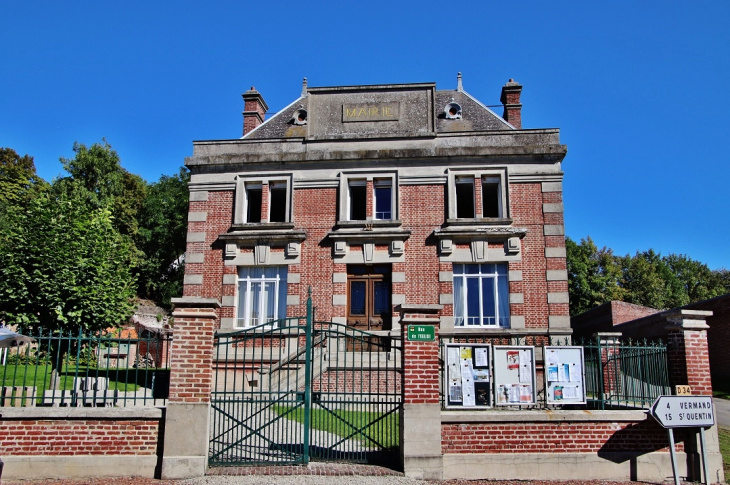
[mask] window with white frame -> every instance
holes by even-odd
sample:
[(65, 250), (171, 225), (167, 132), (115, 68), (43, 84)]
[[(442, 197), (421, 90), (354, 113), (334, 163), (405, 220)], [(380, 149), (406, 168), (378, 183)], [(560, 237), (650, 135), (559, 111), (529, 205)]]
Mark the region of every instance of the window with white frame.
[(253, 223), (287, 223), (291, 221), (292, 199), (292, 183), (291, 174), (259, 174), (246, 177), (237, 176), (236, 195), (234, 213), (234, 225), (239, 225)]
[(236, 324), (237, 328), (251, 327), (273, 322), (286, 317), (287, 281), (287, 266), (267, 266), (265, 267), (240, 267), (238, 271), (238, 304)]
[(474, 176), (465, 176), (463, 177), (457, 177), (455, 181), (456, 205), (456, 218), (475, 218), (475, 205), (474, 182)]
[(262, 196), (262, 183), (245, 183), (246, 200), (246, 217), (245, 222), (253, 223), (257, 223), (261, 222)]
[(486, 264), (453, 264), (454, 315), (454, 325), (466, 327), (509, 327), (509, 301), (508, 268), (507, 263), (488, 263)]
[(393, 205), (393, 198), (392, 183), (391, 179), (374, 179), (374, 204), (375, 210), (374, 219), (379, 220), (389, 220), (393, 219), (393, 213), (392, 209)]
[(398, 221), (398, 185), (397, 172), (377, 172), (373, 173), (353, 172), (342, 172), (340, 178), (338, 220), (347, 223), (351, 226), (365, 225), (382, 221)]
[(502, 217), (502, 198), (501, 181), (500, 177), (492, 176), (486, 176), (482, 178), (482, 201), (483, 217), (488, 218), (498, 218)]
[(348, 219), (352, 221), (366, 220), (367, 194), (367, 184), (365, 180), (348, 180), (348, 200), (349, 208), (348, 212), (349, 216)]
[(287, 222), (287, 186), (286, 182), (271, 182), (269, 185), (269, 222)]

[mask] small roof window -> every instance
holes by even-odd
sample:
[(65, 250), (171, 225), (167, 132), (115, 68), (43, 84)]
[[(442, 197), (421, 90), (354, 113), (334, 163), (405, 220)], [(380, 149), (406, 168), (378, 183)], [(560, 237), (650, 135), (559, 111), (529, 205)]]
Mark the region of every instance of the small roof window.
[(444, 117), (447, 119), (462, 119), (462, 109), (460, 105), (452, 100), (452, 101), (445, 106), (444, 111)]
[(295, 111), (292, 115), (291, 123), (295, 125), (307, 125), (307, 112), (304, 108), (300, 107)]

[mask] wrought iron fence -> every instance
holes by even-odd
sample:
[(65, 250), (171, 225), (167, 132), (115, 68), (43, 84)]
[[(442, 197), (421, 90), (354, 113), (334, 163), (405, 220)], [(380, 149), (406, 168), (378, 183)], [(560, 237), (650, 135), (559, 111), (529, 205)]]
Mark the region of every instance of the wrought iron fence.
[(143, 338), (128, 330), (115, 329), (93, 335), (82, 333), (51, 333), (42, 331), (32, 336), (35, 342), (10, 349), (0, 355), (0, 407), (43, 406), (153, 406), (166, 404), (169, 391), (169, 367), (172, 336), (163, 332), (157, 334), (146, 332)]
[(667, 345), (661, 341), (655, 342), (612, 339), (581, 342), (584, 348), (586, 375), (586, 382), (588, 401), (594, 406), (604, 410), (608, 407), (633, 408), (648, 408), (659, 396), (671, 394), (667, 357)]
[[(566, 346), (575, 345), (583, 347), (586, 395), (586, 407), (595, 409), (620, 408), (647, 408), (661, 395), (671, 394), (667, 357), (667, 344), (660, 341), (656, 342), (614, 339), (594, 340), (572, 343), (569, 337), (557, 337), (546, 335), (510, 335), (504, 336), (478, 335), (441, 337), (440, 342), (442, 361), (440, 382), (443, 383), (444, 361), (444, 344), (449, 343), (487, 344), (492, 345), (531, 346), (539, 348), (546, 346)], [(544, 387), (544, 369), (542, 359), (542, 352), (538, 350), (537, 368), (538, 382), (538, 408), (548, 408), (547, 399)], [(445, 407), (445, 392), (442, 388), (441, 395), (442, 407)]]

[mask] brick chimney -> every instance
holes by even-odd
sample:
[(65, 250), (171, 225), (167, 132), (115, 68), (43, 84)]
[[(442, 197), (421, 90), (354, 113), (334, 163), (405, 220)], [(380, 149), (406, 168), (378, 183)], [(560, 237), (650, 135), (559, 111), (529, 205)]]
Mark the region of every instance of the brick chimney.
[(243, 127), (243, 134), (244, 136), (263, 123), (268, 106), (259, 92), (252, 85), (251, 89), (242, 94), (244, 101), (244, 107), (243, 116), (244, 120)]
[(520, 99), (522, 88), (523, 86), (511, 79), (502, 88), (501, 96), (500, 100), (504, 107), (503, 118), (517, 129), (522, 129), (521, 118), (521, 112), (522, 104), (520, 104)]

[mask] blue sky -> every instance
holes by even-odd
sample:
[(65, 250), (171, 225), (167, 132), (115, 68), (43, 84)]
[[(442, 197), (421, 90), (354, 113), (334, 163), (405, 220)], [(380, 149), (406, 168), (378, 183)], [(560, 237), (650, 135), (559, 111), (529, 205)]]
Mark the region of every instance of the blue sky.
[(601, 2), (437, 2), (433, 1), (279, 2), (98, 2), (1, 2), (0, 49), (4, 74), (0, 79), (0, 145), (34, 156), (39, 175), (49, 181), (63, 172), (58, 157), (72, 157), (73, 142), (92, 144), (105, 138), (120, 154), (124, 167), (150, 181), (175, 173), (192, 151), (192, 140), (239, 138), (242, 132), (242, 92), (255, 85), (275, 113), (299, 95), (304, 75), (312, 86), (414, 82), (436, 82), (439, 89), (454, 89), (457, 71), (463, 73), (465, 90), (488, 105), (499, 104), (500, 87), (511, 77), (523, 84), (523, 127), (530, 128), (559, 127), (568, 151), (563, 167), (566, 233), (575, 240), (588, 236), (621, 254), (654, 248), (657, 252), (684, 254), (716, 268), (730, 268), (730, 200), (727, 181), (730, 171), (725, 143), (730, 139), (728, 79), (730, 71), (730, 1)]

